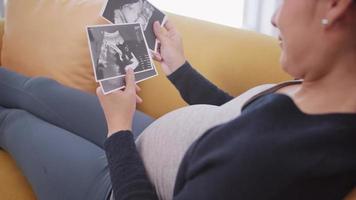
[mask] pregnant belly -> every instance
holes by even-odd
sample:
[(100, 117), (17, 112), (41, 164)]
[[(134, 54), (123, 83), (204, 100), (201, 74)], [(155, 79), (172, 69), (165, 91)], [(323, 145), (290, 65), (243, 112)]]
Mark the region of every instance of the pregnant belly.
[(272, 86), (271, 85), (265, 86), (261, 86), (250, 90), (229, 102), (221, 106), (205, 105), (195, 105), (182, 108), (167, 114), (157, 120), (148, 127), (141, 135), (136, 142), (138, 150), (144, 162), (150, 180), (154, 185), (160, 199), (169, 200), (173, 198), (173, 191), (177, 173), (181, 162), (186, 152), (192, 144), (208, 130), (216, 126), (230, 121), (240, 115), (242, 105), (249, 99), (256, 94)]
[(194, 141), (209, 129), (221, 123), (221, 120), (218, 116), (220, 112), (219, 107), (208, 105), (196, 105), (179, 109), (168, 114), (157, 120), (146, 129), (137, 140), (137, 146), (144, 163), (151, 182), (154, 184), (160, 199), (172, 199), (174, 184), (180, 163), (183, 158), (185, 153)]

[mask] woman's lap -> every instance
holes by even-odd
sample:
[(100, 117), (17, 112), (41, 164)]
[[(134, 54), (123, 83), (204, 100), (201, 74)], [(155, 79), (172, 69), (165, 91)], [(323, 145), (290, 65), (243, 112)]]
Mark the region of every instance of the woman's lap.
[[(48, 122), (78, 135), (88, 140), (102, 148), (107, 135), (107, 129), (105, 117), (99, 102), (96, 96), (70, 88), (64, 86), (50, 79), (41, 77), (29, 78), (2, 68), (0, 66), (0, 106), (16, 109), (24, 110)], [(143, 129), (153, 122), (152, 118), (140, 112), (136, 112), (134, 117), (133, 126), (133, 132), (136, 137), (141, 133)]]

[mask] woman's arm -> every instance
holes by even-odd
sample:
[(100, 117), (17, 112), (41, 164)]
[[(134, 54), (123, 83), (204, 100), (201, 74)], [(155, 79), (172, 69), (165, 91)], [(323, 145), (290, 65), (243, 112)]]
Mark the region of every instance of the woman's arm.
[(174, 85), (179, 91), (182, 97), (187, 103), (191, 105), (198, 104), (206, 104), (215, 105), (219, 106), (233, 99), (233, 97), (223, 91), (216, 86), (208, 80), (193, 68), (191, 66), (187, 61), (186, 63), (173, 73), (167, 77)]
[(100, 88), (97, 89), (97, 94), (104, 112), (108, 129), (108, 138), (105, 142), (104, 147), (107, 155), (114, 194), (116, 200), (130, 199), (141, 200), (156, 200), (157, 198), (154, 190), (147, 177), (143, 163), (136, 149), (132, 132), (132, 126), (133, 116), (136, 109), (136, 103), (141, 103), (142, 99), (136, 94), (140, 89), (135, 83), (134, 71), (131, 69), (127, 69), (126, 80), (126, 87), (124, 91), (119, 90), (108, 95), (103, 94)]
[(162, 28), (157, 21), (154, 26), (155, 33), (161, 44), (160, 53), (153, 53), (155, 59), (161, 63), (162, 69), (169, 79), (179, 91), (185, 101), (189, 104), (204, 104), (221, 105), (231, 100), (233, 97), (222, 91), (191, 67), (189, 63), (186, 60), (184, 54), (182, 40), (178, 32), (174, 26), (169, 20)]
[(116, 200), (125, 200), (129, 199), (142, 200), (159, 200), (152, 185), (147, 177), (143, 163), (136, 149), (136, 146), (134, 141), (133, 134), (129, 131), (121, 131), (114, 134), (107, 139), (104, 146), (108, 160), (109, 167), (113, 190), (114, 196)]

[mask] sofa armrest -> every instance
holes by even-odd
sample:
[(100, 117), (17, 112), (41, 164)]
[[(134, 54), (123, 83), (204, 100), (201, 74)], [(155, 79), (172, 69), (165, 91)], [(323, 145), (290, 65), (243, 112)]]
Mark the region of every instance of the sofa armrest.
[(16, 165), (15, 161), (11, 158), (9, 154), (0, 149), (0, 195), (0, 199), (5, 200), (36, 200), (34, 193), (33, 193), (29, 184)]

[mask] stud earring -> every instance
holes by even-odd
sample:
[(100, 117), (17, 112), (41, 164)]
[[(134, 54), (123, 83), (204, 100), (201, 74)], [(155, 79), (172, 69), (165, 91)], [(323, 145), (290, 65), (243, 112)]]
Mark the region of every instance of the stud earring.
[(321, 22), (321, 24), (325, 26), (329, 24), (329, 20), (325, 18), (326, 19), (322, 19)]

